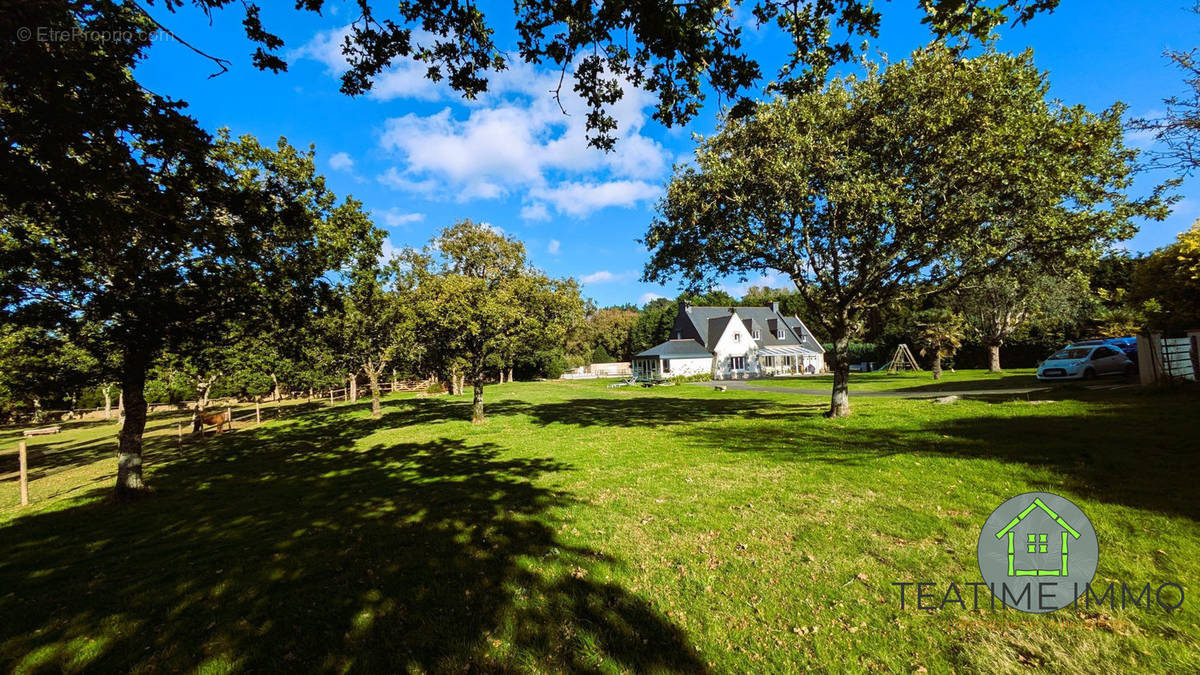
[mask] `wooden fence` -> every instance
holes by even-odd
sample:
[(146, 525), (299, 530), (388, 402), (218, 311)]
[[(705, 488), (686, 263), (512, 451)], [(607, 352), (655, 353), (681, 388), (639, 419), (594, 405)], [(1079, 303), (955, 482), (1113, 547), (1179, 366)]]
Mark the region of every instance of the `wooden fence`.
[[(219, 405), (206, 408), (206, 415), (219, 414), (220, 419), (202, 425), (198, 434), (193, 433), (194, 417), (178, 420), (175, 425), (176, 447), (181, 449), (185, 443), (206, 441), (210, 436), (256, 428), (266, 422), (300, 415), (314, 410), (311, 404), (331, 406), (341, 402), (353, 402), (370, 396), (369, 386), (357, 391), (353, 388), (344, 388), (316, 391), (311, 394), (294, 392), (275, 401)], [(18, 471), (0, 476), (0, 481), (17, 478), (21, 507), (29, 505), (29, 453), (26, 440), (17, 443)], [(380, 382), (381, 394), (423, 391), (430, 385), (431, 380)], [(89, 441), (117, 441), (120, 427), (115, 427), (112, 435)], [(190, 409), (179, 404), (158, 412), (185, 412)], [(144, 457), (143, 466), (149, 466), (150, 462)]]

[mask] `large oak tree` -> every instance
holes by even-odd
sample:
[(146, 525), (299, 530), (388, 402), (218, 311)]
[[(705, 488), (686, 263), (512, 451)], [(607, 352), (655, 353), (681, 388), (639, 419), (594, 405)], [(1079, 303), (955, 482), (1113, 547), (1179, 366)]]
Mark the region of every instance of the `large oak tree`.
[(849, 343), (870, 311), (942, 291), (1023, 255), (1044, 259), (1132, 235), (1136, 216), (1165, 217), (1161, 188), (1146, 200), (1127, 197), (1137, 152), (1124, 148), (1119, 104), (1100, 113), (1048, 101), (1046, 76), (1035, 68), (1030, 53), (1017, 56), (988, 52), (973, 59), (937, 44), (914, 53), (911, 58), (857, 78), (837, 79), (821, 90), (762, 105), (751, 119), (727, 119), (718, 134), (702, 141), (693, 164), (679, 165), (645, 241), (653, 253), (644, 276), (651, 281), (666, 281), (678, 275), (698, 287), (724, 276), (777, 271), (791, 276), (813, 317), (833, 340), (834, 382), (829, 415), (848, 416)]
[(457, 364), (473, 387), (472, 422), (484, 422), (484, 388), (490, 360), (522, 351), (523, 346), (560, 345), (568, 329), (581, 321), (583, 304), (574, 279), (554, 280), (527, 264), (524, 245), (489, 226), (465, 221), (444, 229), (425, 252), (405, 251), (405, 266), (416, 280), (415, 295), (417, 340), (435, 361)]

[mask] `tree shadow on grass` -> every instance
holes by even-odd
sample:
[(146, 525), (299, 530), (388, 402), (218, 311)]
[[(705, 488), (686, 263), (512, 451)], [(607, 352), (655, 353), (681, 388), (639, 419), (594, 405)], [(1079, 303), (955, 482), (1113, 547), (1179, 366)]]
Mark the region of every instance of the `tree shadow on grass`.
[(1200, 417), (1195, 415), (1195, 397), (1139, 397), (1121, 404), (1112, 402), (1085, 415), (1023, 413), (967, 416), (931, 421), (898, 421), (895, 427), (881, 428), (859, 422), (856, 416), (838, 424), (740, 426), (734, 431), (718, 425), (696, 425), (679, 431), (685, 439), (729, 451), (768, 454), (779, 460), (857, 465), (900, 454), (935, 455), (993, 460), (1049, 469), (1055, 474), (1052, 480), (1031, 479), (1035, 486), (1047, 490), (1066, 489), (1091, 499), (1200, 520), (1200, 456), (1191, 440), (1200, 437)]
[[(821, 404), (781, 404), (777, 401), (745, 398), (684, 398), (655, 396), (634, 398), (581, 398), (558, 402), (520, 406), (514, 410), (530, 416), (535, 423), (545, 425), (557, 423), (578, 426), (653, 427), (695, 423), (726, 418), (736, 418), (740, 420), (783, 420), (794, 421), (800, 418), (819, 416), (828, 406)], [(496, 410), (502, 413), (509, 412), (501, 401)]]
[(593, 580), (619, 561), (559, 542), (549, 510), (569, 504), (570, 496), (534, 484), (540, 474), (569, 469), (549, 459), (505, 459), (496, 446), (451, 440), (358, 447), (355, 442), (384, 426), (383, 420), (339, 417), (329, 413), (235, 434), (214, 442), (185, 446), (180, 461), (164, 462), (152, 475), (157, 494), (129, 504), (104, 503), (18, 518), (0, 530), (5, 549), (0, 565), (0, 670), (57, 671), (63, 669), (191, 671), (208, 667), (265, 671), (318, 669), (369, 672), (474, 670), (704, 670), (682, 632), (645, 602), (617, 585)]

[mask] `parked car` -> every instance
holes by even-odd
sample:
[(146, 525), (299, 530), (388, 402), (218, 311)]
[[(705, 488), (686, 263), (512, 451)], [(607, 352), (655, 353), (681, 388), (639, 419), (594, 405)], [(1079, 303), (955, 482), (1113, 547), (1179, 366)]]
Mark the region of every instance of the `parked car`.
[(1076, 343), (1049, 356), (1037, 369), (1037, 379), (1044, 381), (1082, 379), (1084, 380), (1107, 375), (1125, 375), (1135, 367), (1132, 361), (1115, 345), (1101, 344), (1088, 345)]
[(1136, 362), (1137, 346), (1137, 341), (1136, 337), (1119, 337), (1117, 338), (1101, 338), (1078, 341), (1072, 343), (1070, 347), (1083, 346), (1110, 345), (1119, 348), (1127, 357)]

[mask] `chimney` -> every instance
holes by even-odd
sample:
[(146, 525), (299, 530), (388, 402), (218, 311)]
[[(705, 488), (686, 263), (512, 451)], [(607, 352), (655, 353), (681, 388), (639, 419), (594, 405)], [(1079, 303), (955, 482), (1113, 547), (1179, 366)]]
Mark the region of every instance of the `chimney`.
[(772, 312), (777, 313), (779, 312), (779, 303), (775, 301), (767, 302), (767, 306)]

